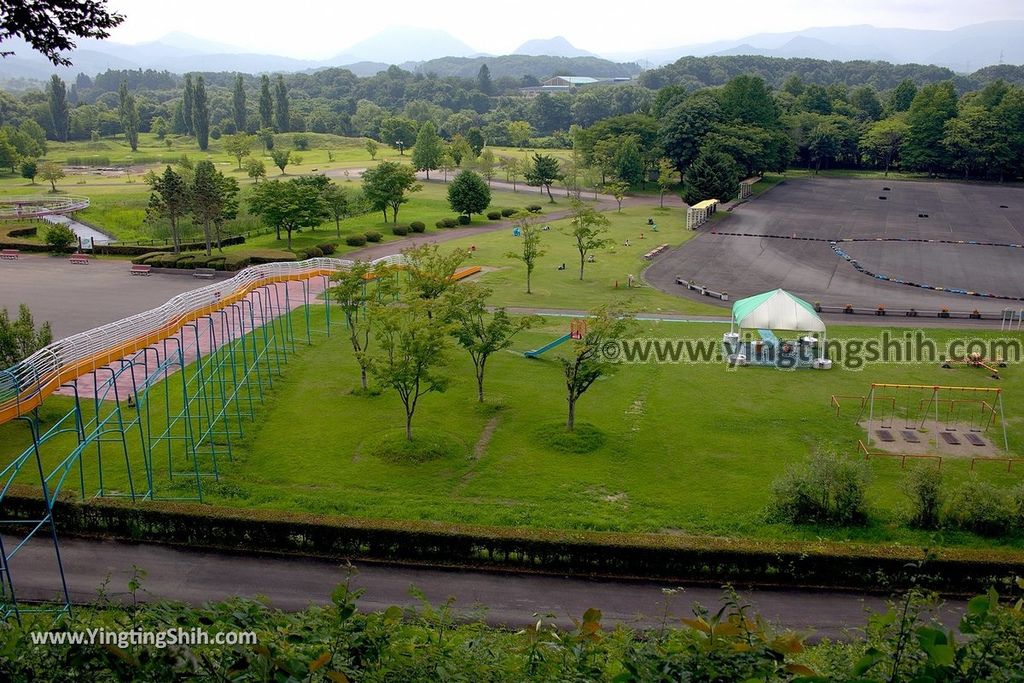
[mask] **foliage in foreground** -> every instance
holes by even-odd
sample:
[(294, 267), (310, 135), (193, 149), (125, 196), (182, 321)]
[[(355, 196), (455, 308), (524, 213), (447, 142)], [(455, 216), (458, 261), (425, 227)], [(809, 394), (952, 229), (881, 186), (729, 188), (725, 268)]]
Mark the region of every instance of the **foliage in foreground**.
[[(5, 680), (288, 681), (611, 681), (618, 683), (661, 681), (853, 681), (871, 682), (924, 681), (939, 683), (1024, 680), (1018, 666), (1024, 643), (1023, 602), (1003, 603), (994, 590), (971, 600), (959, 625), (962, 641), (928, 617), (936, 598), (915, 588), (882, 613), (871, 615), (863, 636), (847, 643), (827, 642), (807, 647), (801, 634), (774, 631), (728, 588), (721, 607), (714, 612), (695, 604), (692, 617), (676, 622), (666, 609), (660, 627), (640, 633), (623, 627), (605, 628), (600, 610), (588, 609), (571, 629), (560, 629), (542, 619), (516, 633), (488, 627), (481, 620), (457, 624), (451, 601), (434, 608), (421, 599), (422, 608), (406, 611), (394, 606), (380, 613), (357, 613), (355, 602), (360, 594), (343, 584), (334, 589), (330, 605), (287, 614), (252, 600), (234, 599), (195, 608), (172, 603), (138, 604), (139, 570), (129, 583), (130, 606), (80, 609), (54, 629), (81, 633), (90, 629), (152, 632), (203, 629), (209, 634), (244, 631), (256, 634), (256, 645), (105, 645), (34, 645), (30, 633), (50, 627), (48, 620), (0, 626), (0, 678)], [(678, 591), (665, 590), (667, 601)]]

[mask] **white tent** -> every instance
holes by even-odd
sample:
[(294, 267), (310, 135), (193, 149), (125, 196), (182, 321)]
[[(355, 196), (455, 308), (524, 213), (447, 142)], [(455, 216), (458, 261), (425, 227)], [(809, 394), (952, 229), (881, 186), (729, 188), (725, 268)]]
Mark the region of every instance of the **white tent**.
[(824, 323), (809, 303), (781, 289), (774, 290), (736, 301), (732, 309), (732, 328), (747, 329), (772, 329), (796, 331), (819, 332), (824, 333), (826, 329)]

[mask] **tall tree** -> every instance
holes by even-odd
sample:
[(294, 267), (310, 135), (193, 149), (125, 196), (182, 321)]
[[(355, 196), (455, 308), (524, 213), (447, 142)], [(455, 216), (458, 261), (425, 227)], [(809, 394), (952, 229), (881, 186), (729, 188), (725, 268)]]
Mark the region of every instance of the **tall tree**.
[(724, 202), (736, 196), (741, 173), (733, 158), (723, 152), (713, 151), (703, 151), (688, 168), (683, 177), (684, 190), (683, 198), (686, 203), (691, 205), (706, 199), (716, 198)]
[(909, 130), (903, 116), (894, 116), (874, 123), (865, 131), (860, 140), (860, 148), (872, 162), (884, 168), (884, 177), (888, 176), (891, 165), (899, 159), (899, 155)]
[(46, 161), (40, 169), (40, 177), (44, 180), (51, 183), (52, 191), (50, 192), (57, 193), (56, 182), (65, 177), (65, 173), (62, 167), (58, 163), (51, 161)]
[(281, 175), (285, 175), (285, 169), (291, 160), (292, 156), (290, 150), (280, 149), (276, 149), (271, 152), (271, 155), (274, 165), (280, 169)]
[(209, 111), (206, 88), (203, 76), (199, 76), (195, 84), (193, 104), (193, 129), (200, 150), (205, 151), (208, 149), (210, 128), (209, 123)]
[(246, 132), (247, 126), (246, 94), (244, 87), (244, 82), (241, 74), (237, 74), (235, 80), (232, 100), (233, 108), (233, 117), (237, 133), (242, 133)]
[(249, 198), (249, 208), (252, 213), (260, 216), (265, 223), (274, 227), (278, 232), (278, 240), (282, 229), (287, 232), (287, 248), (291, 249), (292, 232), (305, 227), (314, 228), (329, 216), (322, 193), (329, 182), (325, 176), (303, 176), (284, 181), (274, 180), (262, 183), (254, 189)]
[(278, 132), (288, 132), (290, 129), (290, 115), (289, 98), (283, 75), (279, 74), (276, 81), (274, 94), (275, 104), (275, 119)]
[(58, 75), (52, 74), (47, 92), (50, 115), (56, 137), (59, 141), (67, 142), (69, 133), (70, 117), (66, 86)]
[(932, 172), (936, 172), (947, 165), (948, 155), (946, 148), (942, 145), (946, 123), (956, 115), (957, 97), (952, 81), (947, 81), (939, 83), (926, 85), (916, 94), (906, 116), (909, 131), (904, 145), (903, 160), (908, 168)]
[(118, 93), (119, 97), (119, 115), (121, 126), (130, 147), (133, 152), (137, 151), (139, 139), (140, 118), (138, 108), (134, 96), (128, 91), (127, 82), (123, 80), (120, 85)]
[(668, 158), (659, 159), (658, 166), (658, 173), (657, 182), (660, 194), (660, 207), (664, 209), (664, 197), (671, 187), (674, 181), (673, 176), (676, 170), (672, 162)]
[[(21, 37), (35, 50), (41, 53), (55, 66), (70, 66), (72, 61), (59, 53), (72, 50), (77, 46), (71, 37), (103, 39), (109, 36), (108, 30), (117, 26), (124, 20), (124, 15), (107, 11), (106, 0), (50, 0), (43, 2), (32, 0), (4, 0), (0, 17), (0, 44), (11, 37)], [(14, 55), (12, 51), (0, 51), (0, 57)]]
[(267, 74), (261, 75), (261, 83), (259, 101), (260, 128), (269, 130), (273, 130), (273, 101), (270, 86), (270, 80)]
[(526, 172), (526, 177), (528, 184), (540, 186), (547, 191), (550, 203), (555, 203), (551, 192), (551, 185), (564, 177), (560, 171), (557, 159), (550, 155), (543, 155), (539, 153), (534, 153), (532, 163), (528, 168)]
[(412, 163), (416, 170), (425, 171), (428, 181), (430, 171), (439, 167), (444, 148), (443, 143), (437, 132), (434, 123), (428, 120), (421, 125), (416, 138), (412, 154)]
[(718, 93), (718, 97), (725, 119), (747, 124), (757, 125), (765, 128), (774, 126), (778, 120), (778, 109), (763, 80), (759, 76), (741, 75), (733, 78), (724, 85)]
[(38, 350), (50, 344), (54, 340), (49, 322), (45, 322), (37, 329), (30, 309), (24, 304), (20, 304), (18, 318), (12, 322), (6, 308), (0, 308), (0, 367), (7, 368), (30, 356)]
[(563, 369), (567, 402), (567, 416), (566, 427), (568, 431), (575, 431), (576, 403), (596, 381), (612, 369), (612, 364), (605, 355), (608, 344), (613, 344), (622, 339), (632, 326), (632, 319), (623, 313), (603, 306), (591, 313), (587, 321), (587, 326), (582, 338), (573, 342), (572, 356), (560, 359)]
[(467, 351), (473, 364), (478, 393), (478, 402), (483, 403), (485, 399), (484, 382), (487, 363), (492, 355), (508, 349), (515, 338), (520, 332), (536, 325), (541, 319), (537, 316), (523, 316), (512, 318), (502, 307), (490, 312), (487, 302), (492, 291), (475, 283), (466, 283), (446, 291), (442, 304), (443, 318), (451, 327), (451, 333), (457, 343)]
[(566, 232), (573, 240), (579, 255), (579, 280), (584, 280), (584, 270), (587, 254), (595, 250), (605, 248), (611, 244), (612, 240), (607, 237), (609, 221), (607, 217), (582, 201), (574, 198), (571, 202), (570, 227)]
[(327, 213), (333, 218), (336, 224), (336, 233), (338, 238), (341, 238), (340, 221), (350, 215), (351, 205), (346, 191), (341, 187), (334, 183), (330, 183), (324, 188), (323, 195), (323, 199)]
[(519, 215), (516, 225), (519, 229), (521, 241), (521, 249), (517, 251), (510, 251), (506, 253), (507, 257), (522, 261), (526, 268), (526, 294), (532, 294), (531, 285), (531, 278), (538, 259), (547, 253), (541, 246), (541, 230), (534, 224), (530, 214), (524, 212)]
[(889, 107), (892, 112), (896, 113), (908, 111), (917, 93), (917, 87), (910, 78), (902, 80), (891, 92), (889, 98)]
[(184, 79), (183, 85), (182, 108), (182, 118), (185, 125), (185, 132), (189, 135), (195, 135), (194, 110), (194, 102), (195, 92), (193, 79), (191, 73), (186, 73)]
[(714, 127), (724, 119), (722, 108), (717, 98), (711, 92), (701, 91), (688, 98), (681, 104), (671, 109), (662, 123), (660, 133), (665, 154), (675, 165), (677, 171), (683, 173), (698, 155), (705, 138)]
[(404, 155), (404, 150), (415, 143), (417, 134), (417, 123), (411, 119), (398, 116), (391, 116), (383, 119), (380, 124), (380, 131), (381, 141), (400, 150), (400, 155)]
[(168, 222), (174, 253), (180, 253), (181, 239), (180, 221), (191, 211), (189, 187), (185, 179), (168, 165), (161, 176), (151, 172), (147, 177), (147, 181), (152, 189), (149, 199), (146, 214), (146, 221), (151, 224), (164, 219)]
[(456, 176), (448, 186), (447, 195), (449, 204), (453, 211), (470, 216), (475, 213), (479, 214), (484, 212), (490, 204), (491, 200), (490, 188), (479, 174), (469, 170), (463, 170)]
[[(207, 256), (212, 255), (212, 244), (216, 238), (219, 247), (219, 237), (223, 224), (237, 215), (238, 205), (237, 197), (239, 188), (236, 180), (226, 176), (214, 167), (213, 162), (205, 159), (196, 164), (190, 192), (191, 202), (191, 211), (195, 222), (202, 227), (205, 239)], [(197, 93), (202, 82), (201, 76), (197, 82)]]
[(371, 306), (379, 304), (388, 299), (394, 279), (384, 268), (362, 261), (356, 261), (353, 265), (331, 277), (334, 284), (330, 291), (330, 296), (340, 307), (344, 315), (353, 354), (360, 368), (360, 377), (361, 387), (365, 392), (368, 388), (369, 351), (372, 338), (372, 328), (370, 314)]
[(397, 224), (397, 216), (400, 206), (408, 201), (406, 193), (419, 191), (421, 187), (416, 181), (414, 169), (410, 166), (388, 161), (382, 161), (375, 167), (364, 172), (363, 177), (363, 191), (367, 201), (372, 208), (383, 212), (385, 222), (388, 218), (387, 209), (392, 209), (393, 224)]
[(443, 251), (436, 242), (408, 248), (402, 251), (403, 261), (407, 277), (406, 288), (414, 298), (426, 300), (435, 300), (441, 297), (455, 282), (451, 279), (459, 267), (470, 255), (465, 249), (454, 249), (450, 251)]
[(477, 75), (477, 86), (480, 91), (486, 95), (490, 96), (494, 94), (494, 86), (488, 66), (486, 64), (482, 64)]
[(241, 130), (233, 135), (227, 138), (224, 144), (224, 148), (228, 153), (236, 158), (238, 166), (238, 170), (242, 170), (242, 159), (250, 154), (254, 140), (252, 136)]

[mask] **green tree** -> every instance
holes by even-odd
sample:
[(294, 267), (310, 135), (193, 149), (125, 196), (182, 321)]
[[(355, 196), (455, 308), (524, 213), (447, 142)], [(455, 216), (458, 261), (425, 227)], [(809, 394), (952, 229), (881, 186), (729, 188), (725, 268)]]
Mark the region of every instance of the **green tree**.
[(334, 183), (330, 183), (324, 188), (323, 197), (325, 208), (330, 217), (334, 219), (336, 224), (336, 235), (341, 238), (340, 221), (350, 215), (351, 205), (346, 191), (341, 187)]
[(284, 133), (290, 131), (290, 122), (289, 99), (287, 88), (282, 75), (278, 75), (275, 85), (274, 95), (276, 128), (278, 132)]
[(473, 158), (473, 153), (472, 148), (467, 140), (463, 136), (456, 134), (451, 140), (448, 146), (448, 151), (456, 166), (460, 168), (464, 160)]
[(479, 156), (477, 160), (477, 168), (479, 172), (486, 180), (489, 187), (496, 171), (496, 162), (494, 153), (489, 149), (485, 149)]
[(444, 251), (434, 242), (404, 249), (402, 253), (406, 276), (406, 288), (410, 295), (418, 299), (434, 301), (438, 299), (455, 284), (452, 277), (469, 256), (469, 252), (463, 249), (454, 249), (450, 251)]
[(169, 231), (172, 241), (174, 253), (180, 253), (181, 237), (180, 222), (191, 210), (190, 189), (187, 182), (183, 176), (174, 171), (169, 164), (161, 176), (151, 172), (147, 177), (147, 181), (152, 190), (150, 195), (146, 213), (146, 221), (152, 224), (165, 219), (169, 226)]
[(492, 291), (475, 283), (466, 283), (447, 290), (442, 303), (443, 319), (450, 326), (452, 335), (458, 344), (467, 351), (473, 364), (478, 393), (478, 403), (485, 402), (484, 384), (487, 362), (492, 355), (510, 348), (516, 335), (538, 323), (540, 318), (536, 316), (523, 316), (512, 318), (502, 307), (490, 312), (487, 303)]
[(473, 152), (474, 156), (480, 156), (486, 144), (485, 138), (481, 129), (477, 127), (473, 127), (467, 131), (465, 137)]
[(516, 120), (508, 123), (508, 135), (514, 145), (521, 148), (526, 146), (530, 139), (533, 133), (531, 125), (526, 121), (520, 120)]
[(968, 106), (961, 109), (956, 117), (947, 121), (944, 128), (943, 145), (949, 153), (951, 167), (963, 171), (964, 180), (970, 179), (972, 172), (978, 174), (1004, 165), (1002, 155), (1012, 153), (1005, 145), (999, 134), (999, 123), (989, 110), (977, 106)]
[(78, 244), (78, 238), (68, 225), (64, 224), (55, 224), (48, 227), (46, 231), (45, 238), (46, 243), (54, 253), (63, 253), (73, 251)]
[(686, 203), (692, 205), (705, 199), (716, 198), (724, 202), (735, 197), (738, 193), (738, 183), (740, 179), (740, 169), (731, 157), (721, 152), (713, 151), (705, 151), (700, 154), (689, 167), (683, 177), (683, 198)]
[[(72, 61), (60, 52), (73, 50), (76, 46), (71, 37), (94, 38), (101, 39), (109, 36), (108, 30), (117, 26), (124, 20), (124, 16), (107, 10), (105, 3), (94, 0), (52, 0), (42, 3), (31, 0), (5, 0), (0, 13), (0, 43), (14, 37), (22, 37), (33, 50), (38, 51), (55, 66), (71, 66)], [(0, 51), (0, 58), (13, 55), (13, 51)]]
[(132, 151), (137, 151), (139, 139), (140, 118), (137, 104), (134, 97), (128, 90), (126, 81), (122, 81), (118, 91), (119, 99), (119, 116), (122, 129), (129, 144)]
[(260, 117), (260, 129), (272, 130), (274, 125), (273, 116), (273, 99), (271, 93), (270, 80), (268, 75), (264, 74), (260, 80), (259, 113)]
[(150, 126), (150, 130), (160, 141), (165, 139), (169, 129), (167, 121), (161, 116), (156, 116), (151, 119)]
[(414, 169), (410, 166), (394, 162), (382, 161), (376, 167), (369, 169), (363, 173), (363, 191), (367, 201), (372, 208), (383, 212), (385, 223), (388, 218), (387, 211), (389, 207), (392, 211), (393, 224), (397, 224), (397, 216), (400, 206), (408, 201), (406, 193), (417, 192), (422, 188), (416, 181)]
[(193, 96), (193, 128), (200, 150), (205, 151), (208, 149), (210, 132), (209, 115), (209, 109), (205, 84), (203, 76), (199, 76), (196, 81)]
[(191, 73), (186, 73), (184, 79), (183, 85), (182, 108), (182, 117), (186, 134), (191, 135), (195, 135), (194, 110), (194, 103), (195, 89)]
[(521, 249), (517, 251), (510, 251), (506, 253), (506, 257), (516, 259), (523, 262), (526, 268), (526, 294), (532, 294), (531, 285), (531, 278), (538, 259), (545, 255), (546, 251), (541, 246), (542, 231), (534, 224), (530, 214), (523, 212), (517, 216), (516, 226), (520, 229)]
[(717, 93), (725, 119), (768, 128), (773, 127), (778, 121), (778, 112), (775, 102), (761, 77), (746, 75), (740, 75), (729, 80)]
[(674, 180), (673, 176), (676, 170), (671, 160), (664, 158), (658, 161), (658, 171), (657, 182), (660, 194), (660, 207), (664, 209), (664, 196), (670, 190)]
[(917, 88), (913, 81), (909, 78), (902, 81), (894, 88), (889, 97), (889, 107), (892, 112), (897, 113), (908, 111), (913, 101), (917, 94)]
[(899, 159), (900, 152), (908, 134), (909, 129), (903, 116), (894, 116), (876, 122), (869, 127), (861, 137), (860, 146), (866, 157), (875, 164), (884, 167), (884, 176), (887, 177), (892, 164)]
[(382, 120), (380, 126), (380, 135), (383, 142), (398, 149), (403, 156), (404, 150), (415, 143), (417, 134), (417, 125), (415, 121), (404, 117), (390, 116)]
[(237, 133), (245, 133), (247, 125), (246, 95), (243, 78), (241, 74), (236, 74), (232, 98), (232, 109), (235, 126)]
[(935, 172), (947, 165), (948, 155), (942, 141), (945, 136), (945, 124), (956, 115), (957, 97), (952, 81), (926, 85), (915, 96), (905, 118), (909, 129), (906, 141), (903, 147), (903, 159), (905, 166), (912, 169)]
[(376, 155), (379, 150), (379, 145), (376, 141), (371, 139), (367, 139), (365, 145), (366, 151), (370, 154), (371, 160), (375, 160)]
[(627, 195), (629, 188), (629, 183), (618, 179), (616, 179), (610, 182), (604, 184), (605, 191), (612, 195), (616, 201), (618, 206), (618, 212), (621, 212), (622, 201)]
[(477, 75), (477, 87), (485, 95), (490, 96), (494, 94), (494, 87), (489, 68), (486, 63), (481, 65)]
[(532, 163), (526, 170), (526, 179), (529, 184), (542, 187), (548, 193), (550, 203), (555, 203), (551, 192), (551, 185), (564, 177), (560, 171), (557, 159), (550, 155), (543, 155), (539, 153), (534, 153)]
[(20, 159), (20, 156), (16, 147), (10, 140), (7, 130), (0, 129), (0, 167), (10, 168), (13, 174)]
[(253, 180), (254, 184), (257, 184), (261, 178), (266, 178), (266, 168), (263, 160), (251, 157), (246, 159), (245, 166), (246, 172), (249, 178)]
[(447, 363), (448, 329), (431, 315), (432, 303), (424, 300), (413, 300), (389, 305), (378, 304), (371, 307), (370, 312), (377, 350), (368, 356), (370, 373), (381, 386), (395, 390), (404, 406), (406, 439), (411, 441), (413, 437), (412, 422), (421, 397), (429, 393), (445, 391), (448, 380), (437, 372)]
[(259, 216), (266, 224), (274, 227), (280, 240), (281, 229), (287, 232), (287, 248), (291, 249), (292, 231), (304, 228), (314, 228), (329, 216), (323, 196), (324, 189), (329, 182), (324, 176), (303, 176), (284, 181), (275, 180), (264, 182), (254, 189), (249, 198), (249, 208), (252, 213)]
[(703, 91), (695, 94), (671, 110), (667, 115), (661, 127), (660, 132), (665, 155), (674, 163), (677, 171), (683, 173), (698, 155), (705, 138), (708, 134), (724, 117), (721, 105), (711, 92)]
[(292, 160), (291, 150), (276, 149), (271, 152), (271, 157), (275, 166), (279, 168), (281, 172), (281, 176), (285, 174), (285, 170), (287, 166)]
[(56, 182), (64, 178), (65, 174), (62, 167), (57, 163), (52, 161), (48, 161), (43, 163), (39, 174), (42, 179), (51, 183), (51, 193), (57, 193)]
[[(372, 328), (370, 314), (371, 306), (378, 305), (389, 298), (383, 295), (390, 293), (389, 283), (393, 281), (390, 273), (385, 272), (384, 268), (362, 261), (356, 261), (347, 269), (330, 277), (334, 284), (330, 291), (330, 296), (340, 307), (344, 316), (354, 357), (359, 365), (361, 387), (365, 392), (368, 388), (369, 351), (372, 338)], [(367, 284), (372, 278), (373, 284)]]
[(413, 166), (416, 170), (425, 171), (428, 181), (430, 171), (439, 167), (444, 148), (442, 140), (438, 135), (434, 123), (427, 120), (420, 128), (416, 138), (411, 158)]
[(447, 193), (449, 205), (455, 211), (471, 217), (473, 213), (482, 214), (490, 204), (491, 200), (490, 188), (480, 175), (470, 170), (463, 170), (456, 176), (448, 186)]
[(225, 151), (230, 155), (235, 157), (238, 165), (238, 170), (242, 170), (242, 159), (249, 155), (253, 146), (254, 138), (243, 131), (239, 131), (228, 138), (223, 144)]
[[(212, 255), (212, 243), (216, 240), (220, 249), (220, 233), (225, 222), (236, 217), (238, 208), (238, 184), (235, 179), (226, 176), (214, 167), (213, 162), (205, 159), (196, 164), (189, 195), (191, 199), (191, 211), (195, 223), (202, 227), (205, 239), (207, 256)], [(197, 83), (197, 94), (202, 81), (201, 76)]]
[(607, 237), (609, 222), (608, 218), (590, 206), (578, 199), (572, 199), (571, 204), (570, 227), (566, 232), (573, 240), (579, 255), (579, 280), (584, 280), (584, 270), (587, 254), (595, 250), (605, 248), (611, 244), (612, 240)]
[(268, 152), (274, 149), (274, 132), (272, 128), (262, 128), (258, 131), (257, 135), (264, 149), (264, 152)]
[(511, 182), (513, 186), (513, 191), (517, 192), (517, 182), (522, 174), (523, 161), (516, 157), (500, 157), (498, 163), (505, 173), (507, 182)]
[(66, 85), (57, 74), (53, 74), (48, 85), (47, 92), (50, 115), (53, 125), (55, 134), (57, 139), (64, 142), (68, 141), (70, 121), (70, 113)]
[(29, 180), (32, 185), (35, 185), (35, 178), (38, 174), (38, 164), (36, 160), (29, 159), (22, 162), (20, 168), (20, 173), (22, 177)]
[(586, 331), (580, 340), (574, 340), (571, 357), (560, 359), (563, 369), (568, 410), (566, 424), (567, 430), (571, 432), (575, 429), (576, 403), (596, 381), (612, 369), (612, 363), (606, 359), (605, 353), (607, 345), (616, 343), (624, 337), (632, 327), (632, 318), (622, 312), (605, 307), (601, 307), (592, 312), (587, 321)]
[(30, 309), (24, 304), (20, 304), (18, 319), (12, 322), (6, 308), (0, 308), (0, 367), (7, 368), (12, 366), (53, 342), (52, 331), (49, 322), (45, 322), (37, 329)]

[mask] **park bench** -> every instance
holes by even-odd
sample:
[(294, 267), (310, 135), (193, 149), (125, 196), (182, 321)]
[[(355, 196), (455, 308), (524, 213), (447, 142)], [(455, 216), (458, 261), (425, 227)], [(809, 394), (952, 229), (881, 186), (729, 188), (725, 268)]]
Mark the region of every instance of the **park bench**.
[(653, 249), (644, 255), (644, 259), (648, 260), (652, 259), (667, 249), (670, 245), (666, 243), (667, 244), (662, 244)]
[(7, 260), (18, 260), (20, 252), (16, 249), (4, 249), (0, 251), (0, 258)]
[(151, 275), (152, 266), (143, 264), (133, 264), (130, 269), (130, 274), (133, 276), (139, 275), (140, 276), (147, 276)]
[(210, 279), (214, 277), (216, 273), (215, 269), (209, 268), (196, 268), (194, 274), (193, 272), (193, 277), (197, 278), (201, 278)]
[(88, 265), (90, 262), (90, 258), (88, 254), (80, 253), (76, 253), (69, 256), (69, 261), (71, 264), (84, 265)]

